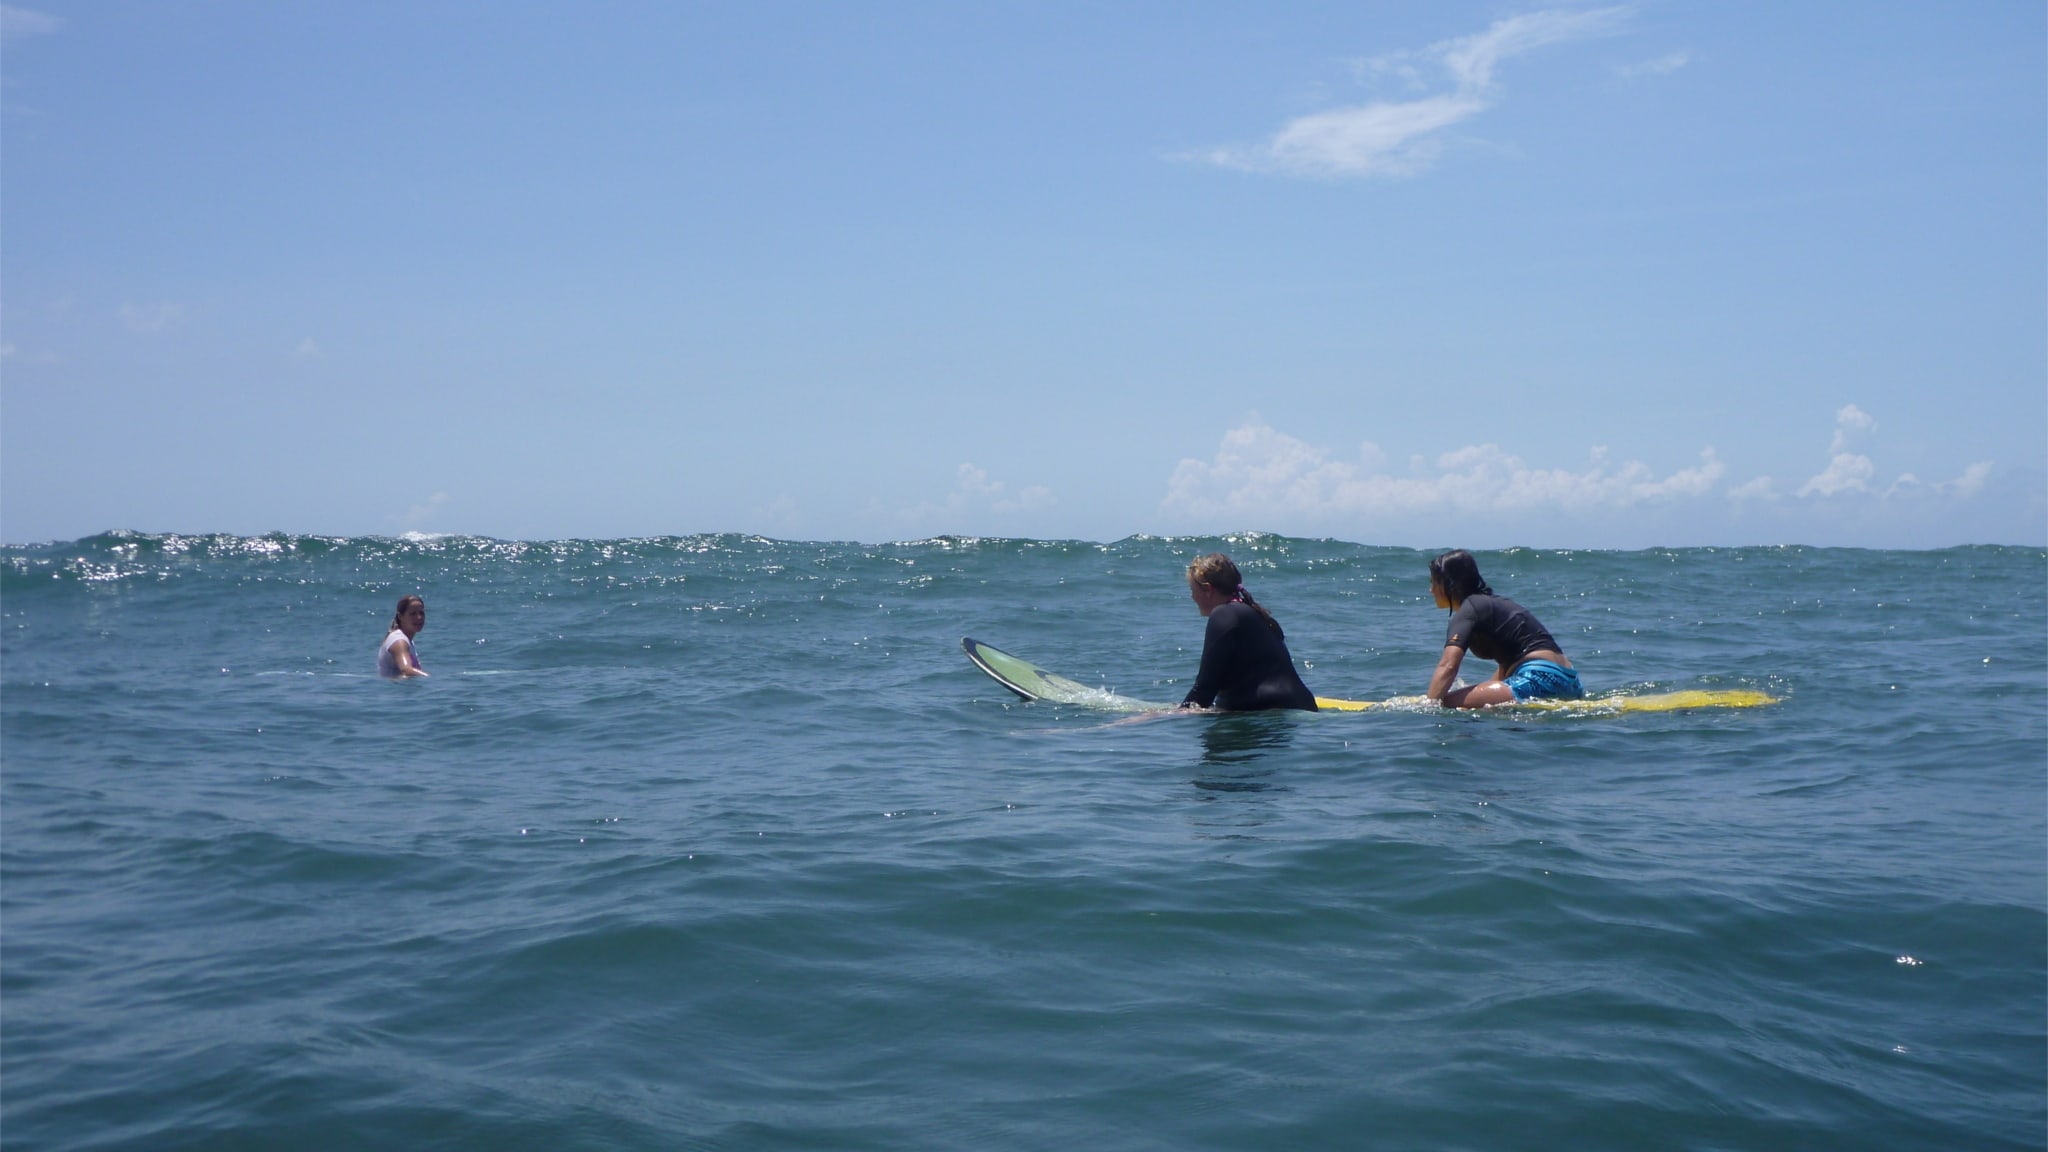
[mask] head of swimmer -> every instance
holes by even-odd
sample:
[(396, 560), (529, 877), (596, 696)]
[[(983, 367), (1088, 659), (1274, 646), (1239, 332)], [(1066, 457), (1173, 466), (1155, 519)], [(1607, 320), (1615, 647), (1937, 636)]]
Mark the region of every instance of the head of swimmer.
[(1469, 551), (1460, 549), (1442, 553), (1429, 562), (1432, 595), (1439, 608), (1454, 609), (1472, 595), (1491, 595), (1492, 591), (1480, 574), (1475, 559)]
[(394, 617), (390, 627), (404, 632), (409, 639), (424, 628), (426, 613), (423, 599), (416, 595), (408, 595), (398, 601)]
[(1191, 595), (1201, 614), (1206, 617), (1223, 605), (1235, 601), (1250, 606), (1276, 634), (1284, 638), (1284, 630), (1270, 612), (1256, 601), (1244, 586), (1238, 569), (1225, 554), (1213, 553), (1198, 558), (1188, 566), (1187, 575)]
[(1241, 596), (1242, 577), (1233, 562), (1225, 554), (1213, 553), (1199, 557), (1187, 567), (1187, 579), (1191, 596), (1201, 615), (1205, 617), (1217, 608)]

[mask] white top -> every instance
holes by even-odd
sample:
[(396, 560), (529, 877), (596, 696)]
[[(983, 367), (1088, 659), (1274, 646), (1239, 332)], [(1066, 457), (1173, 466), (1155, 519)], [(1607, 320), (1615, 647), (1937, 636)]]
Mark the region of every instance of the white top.
[[(378, 673), (383, 677), (398, 678), (403, 674), (396, 651), (397, 644), (408, 642), (402, 629), (394, 628), (388, 633), (379, 650), (377, 658)], [(416, 650), (413, 654), (413, 663), (417, 665)]]

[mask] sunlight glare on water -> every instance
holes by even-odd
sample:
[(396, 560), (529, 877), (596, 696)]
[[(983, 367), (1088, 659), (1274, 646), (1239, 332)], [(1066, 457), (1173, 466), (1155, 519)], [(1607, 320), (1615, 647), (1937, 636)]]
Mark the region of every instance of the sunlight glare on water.
[[(879, 547), (724, 536), (528, 543), (467, 539), (112, 535), (5, 550), (0, 834), (3, 1135), (9, 1147), (1012, 1148), (2042, 1148), (2048, 973), (2042, 770), (2048, 735), (2043, 553), (2006, 547), (1904, 553), (1787, 548), (1481, 553), (1488, 580), (1543, 618), (1596, 693), (1764, 690), (1771, 706), (1639, 714), (1368, 712), (1138, 718), (1014, 697), (962, 656), (971, 635), (1094, 688), (1170, 703), (1187, 692), (1203, 636), (1180, 573), (1196, 553), (1228, 549), (1276, 616), (1317, 694), (1370, 701), (1420, 692), (1444, 640), (1420, 552), (1272, 536), (1084, 542), (945, 538)], [(428, 601), (421, 682), (378, 680), (372, 658), (399, 595)]]

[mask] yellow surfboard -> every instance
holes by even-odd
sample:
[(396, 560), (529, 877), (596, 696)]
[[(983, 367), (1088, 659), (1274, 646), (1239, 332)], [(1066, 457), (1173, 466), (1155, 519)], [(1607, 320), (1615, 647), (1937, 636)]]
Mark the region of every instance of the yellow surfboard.
[[(1636, 695), (1615, 694), (1599, 697), (1536, 700), (1494, 707), (1587, 714), (1670, 712), (1710, 708), (1751, 708), (1777, 703), (1781, 699), (1761, 691), (1746, 689), (1714, 690), (1690, 689), (1663, 693)], [(1316, 697), (1318, 708), (1327, 711), (1353, 712), (1371, 709), (1417, 709), (1431, 706), (1425, 696), (1408, 696), (1376, 702)]]

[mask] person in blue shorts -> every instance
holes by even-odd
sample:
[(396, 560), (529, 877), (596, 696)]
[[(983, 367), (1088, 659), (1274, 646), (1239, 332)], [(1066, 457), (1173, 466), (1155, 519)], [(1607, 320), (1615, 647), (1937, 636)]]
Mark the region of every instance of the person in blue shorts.
[[(1585, 696), (1579, 677), (1551, 634), (1523, 606), (1493, 593), (1480, 574), (1474, 557), (1467, 551), (1454, 549), (1430, 561), (1431, 590), (1437, 606), (1452, 611), (1444, 648), (1427, 690), (1429, 700), (1450, 708), (1474, 708), (1539, 699), (1575, 699)], [(1498, 664), (1495, 674), (1482, 683), (1452, 690), (1466, 651)]]

